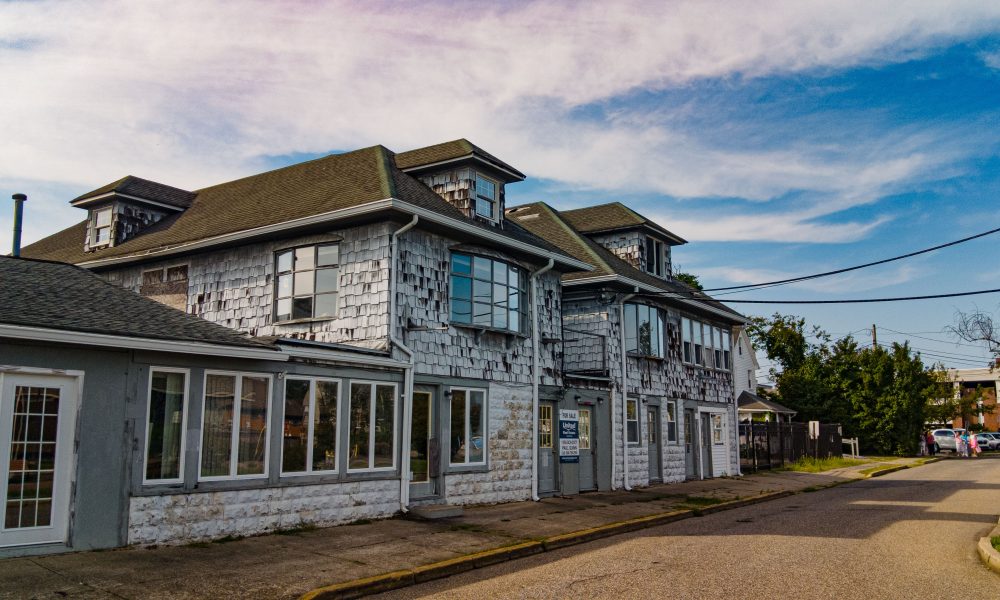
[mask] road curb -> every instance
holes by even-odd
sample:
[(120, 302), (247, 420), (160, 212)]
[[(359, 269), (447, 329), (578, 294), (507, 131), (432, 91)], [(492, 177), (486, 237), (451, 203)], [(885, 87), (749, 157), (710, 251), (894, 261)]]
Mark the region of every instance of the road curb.
[(977, 548), (979, 556), (986, 567), (1000, 574), (1000, 553), (992, 546), (991, 537), (1000, 535), (1000, 522), (986, 537), (980, 538)]
[(780, 491), (718, 504), (696, 509), (687, 509), (645, 516), (532, 541), (506, 546), (416, 567), (317, 588), (300, 596), (300, 600), (335, 600), (357, 598), (362, 596), (394, 590), (519, 558), (617, 535), (636, 531), (689, 518), (743, 507), (791, 496), (801, 491)]
[(882, 476), (911, 468), (915, 468), (945, 460), (942, 458), (938, 457), (936, 458), (932, 458), (918, 464), (907, 464), (890, 467), (873, 472), (866, 475), (864, 479), (868, 479)]

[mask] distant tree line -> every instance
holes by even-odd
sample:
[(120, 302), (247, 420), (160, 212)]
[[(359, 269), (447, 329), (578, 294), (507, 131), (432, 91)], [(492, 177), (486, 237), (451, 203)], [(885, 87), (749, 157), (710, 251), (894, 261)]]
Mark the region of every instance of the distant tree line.
[(800, 419), (842, 424), (844, 437), (858, 437), (864, 451), (895, 455), (916, 454), (920, 434), (929, 422), (947, 422), (958, 416), (969, 416), (977, 410), (975, 394), (955, 398), (952, 385), (941, 366), (923, 364), (919, 353), (913, 352), (907, 343), (893, 343), (890, 347), (861, 345), (850, 336), (835, 340), (819, 327), (812, 327), (807, 336), (805, 320), (800, 317), (775, 313), (771, 318), (755, 317), (746, 330), (758, 349), (762, 349), (774, 364), (770, 372), (777, 386), (766, 395), (796, 411)]

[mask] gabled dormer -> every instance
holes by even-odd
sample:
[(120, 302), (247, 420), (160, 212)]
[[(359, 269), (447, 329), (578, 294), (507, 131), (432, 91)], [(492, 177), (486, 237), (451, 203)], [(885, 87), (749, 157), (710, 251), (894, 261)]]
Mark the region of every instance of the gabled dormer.
[(659, 225), (618, 202), (561, 212), (563, 218), (575, 228), (606, 248), (634, 267), (665, 280), (670, 280), (672, 276), (671, 248), (687, 242)]
[(196, 195), (191, 192), (132, 176), (126, 177), (80, 196), (70, 202), (74, 206), (88, 211), (87, 228), (83, 249), (88, 252), (119, 245), (141, 233), (146, 228), (166, 217), (181, 212), (190, 206)]
[(523, 181), (526, 176), (513, 167), (464, 139), (449, 142), (396, 154), (395, 159), (398, 168), (423, 182), (448, 202), (460, 210), (470, 219), (499, 227), (503, 226), (505, 203), (505, 187), (507, 183)]

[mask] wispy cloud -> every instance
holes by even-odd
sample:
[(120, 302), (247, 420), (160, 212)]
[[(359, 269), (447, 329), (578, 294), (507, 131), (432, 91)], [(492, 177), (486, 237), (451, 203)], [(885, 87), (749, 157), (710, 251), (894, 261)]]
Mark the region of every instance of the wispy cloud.
[(648, 107), (584, 117), (578, 111), (642, 93), (681, 88), (708, 79), (738, 82), (774, 75), (885, 64), (915, 58), (951, 42), (998, 29), (1000, 5), (971, 1), (943, 3), (856, 0), (824, 5), (799, 2), (732, 3), (658, 2), (481, 4), (458, 15), (454, 3), (249, 2), (217, 3), (189, 0), (161, 3), (116, 1), (0, 3), (0, 74), (10, 92), (0, 97), (0, 125), (6, 136), (0, 148), (0, 188), (19, 182), (60, 182), (81, 190), (130, 173), (191, 189), (261, 170), (264, 156), (355, 148), (378, 143), (401, 149), (467, 136), (532, 174), (587, 189), (646, 191), (684, 198), (729, 196), (762, 202), (793, 190), (812, 190), (832, 204), (748, 222), (743, 218), (713, 222), (715, 237), (696, 221), (684, 232), (694, 239), (747, 239), (747, 230), (781, 236), (794, 227), (803, 241), (855, 239), (881, 221), (828, 225), (817, 219), (842, 208), (872, 201), (881, 192), (948, 162), (948, 144), (929, 152), (915, 144), (857, 144), (849, 148), (790, 141), (765, 151), (720, 143), (680, 129)]
[[(922, 274), (919, 268), (909, 265), (902, 265), (894, 267), (884, 268), (875, 273), (860, 271), (784, 285), (779, 290), (806, 290), (812, 292), (819, 292), (825, 295), (841, 295), (878, 289), (906, 283), (915, 279)], [(800, 276), (801, 273), (792, 273), (768, 269), (762, 269), (731, 267), (708, 267), (696, 269), (697, 274), (707, 279), (719, 280), (736, 285), (746, 285), (772, 281), (777, 281)], [(735, 291), (716, 295), (724, 301), (726, 295), (737, 294), (741, 295), (751, 293), (742, 291)]]
[(1000, 49), (995, 51), (982, 53), (980, 56), (983, 61), (985, 65), (991, 68), (1000, 70)]

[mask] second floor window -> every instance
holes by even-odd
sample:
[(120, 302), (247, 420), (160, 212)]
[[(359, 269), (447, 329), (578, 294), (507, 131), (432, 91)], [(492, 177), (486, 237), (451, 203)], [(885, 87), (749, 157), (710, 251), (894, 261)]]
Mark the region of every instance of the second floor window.
[(276, 256), (275, 321), (332, 317), (336, 317), (339, 282), (339, 248), (337, 244), (320, 245), (300, 247), (279, 252)]
[(662, 313), (656, 308), (643, 305), (625, 304), (626, 352), (647, 356), (664, 357), (664, 328)]
[(476, 215), (493, 220), (497, 218), (496, 214), (497, 194), (497, 184), (492, 180), (477, 174), (476, 178), (475, 201), (475, 211)]
[(665, 275), (665, 245), (661, 242), (649, 237), (646, 238), (645, 259), (645, 269), (647, 272), (661, 277)]
[(111, 207), (94, 211), (93, 216), (92, 245), (100, 245), (109, 243), (111, 238), (112, 212)]
[(526, 282), (525, 271), (519, 267), (500, 261), (484, 257), (452, 252), (451, 263), (450, 292), (451, 322), (522, 333), (527, 321), (525, 313), (527, 307)]

